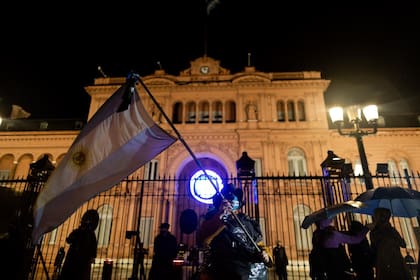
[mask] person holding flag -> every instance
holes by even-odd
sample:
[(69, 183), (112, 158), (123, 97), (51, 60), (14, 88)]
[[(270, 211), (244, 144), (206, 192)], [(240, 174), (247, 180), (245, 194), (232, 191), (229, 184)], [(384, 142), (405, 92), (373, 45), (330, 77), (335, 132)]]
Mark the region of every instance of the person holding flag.
[(89, 121), (74, 141), (63, 159), (50, 176), (39, 194), (35, 203), (33, 214), (34, 220), (32, 235), (33, 242), (38, 243), (43, 234), (52, 230), (63, 222), (80, 206), (98, 193), (108, 190), (173, 144), (177, 139), (169, 134), (156, 124), (143, 106), (136, 88), (136, 84), (140, 76), (131, 73), (124, 84), (106, 101)]
[[(243, 204), (243, 191), (232, 184), (228, 184), (222, 188), (221, 194), (217, 193), (213, 198), (213, 204), (214, 208), (210, 209), (200, 227), (198, 234), (198, 241), (209, 247), (208, 258), (205, 265), (202, 269), (202, 273), (207, 275), (212, 279), (259, 279), (257, 280), (267, 279), (267, 267), (272, 264), (271, 258), (265, 250), (258, 250), (255, 244), (262, 241), (262, 234), (258, 223), (240, 210)], [(240, 227), (241, 222), (244, 228)], [(248, 237), (245, 231), (250, 235)], [(237, 219), (232, 216), (236, 215)], [(251, 237), (252, 241), (248, 238)]]

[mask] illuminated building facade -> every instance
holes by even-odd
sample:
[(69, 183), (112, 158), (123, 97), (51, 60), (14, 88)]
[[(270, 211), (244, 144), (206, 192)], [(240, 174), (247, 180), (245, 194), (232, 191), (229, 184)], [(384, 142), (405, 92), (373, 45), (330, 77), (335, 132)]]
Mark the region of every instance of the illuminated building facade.
[[(360, 169), (359, 153), (353, 139), (341, 136), (335, 129), (329, 127), (328, 115), (324, 97), (331, 81), (322, 78), (321, 73), (316, 71), (264, 73), (249, 65), (237, 74), (222, 67), (217, 60), (204, 56), (192, 61), (190, 67), (176, 75), (167, 74), (163, 69), (141, 79), (163, 109), (162, 114), (142, 86), (137, 85), (143, 102), (154, 120), (170, 133), (174, 134), (164, 114), (169, 118), (200, 162), (215, 177), (228, 178), (237, 176), (236, 162), (244, 151), (255, 161), (255, 176), (282, 175), (299, 176), (323, 174), (320, 166), (330, 149), (352, 164), (354, 172)], [(24, 177), (28, 174), (29, 164), (47, 154), (54, 164), (59, 163), (78, 133), (80, 129), (58, 130), (43, 129), (26, 131), (8, 130), (3, 122), (0, 132), (0, 176)], [(388, 163), (389, 173), (401, 173), (405, 170), (420, 170), (420, 127), (380, 127), (377, 134), (365, 137), (364, 143), (371, 170), (375, 170), (377, 163)], [(183, 144), (178, 141), (173, 145), (135, 173), (141, 178), (152, 179), (165, 175), (183, 178), (194, 178), (200, 170)], [(94, 84), (85, 87), (91, 98), (88, 120), (98, 109), (125, 81), (125, 77), (104, 77), (95, 79)], [(191, 199), (193, 193), (200, 203), (205, 203), (212, 194), (197, 186), (186, 184), (176, 186), (178, 194)], [(183, 202), (173, 201), (175, 206)]]

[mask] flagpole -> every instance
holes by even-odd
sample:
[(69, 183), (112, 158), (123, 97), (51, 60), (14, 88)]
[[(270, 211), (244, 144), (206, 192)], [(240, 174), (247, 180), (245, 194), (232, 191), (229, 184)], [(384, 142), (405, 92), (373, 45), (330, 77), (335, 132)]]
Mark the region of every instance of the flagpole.
[[(172, 122), (163, 110), (159, 103), (157, 101), (142, 80), (138, 74), (132, 74), (137, 80), (143, 87), (163, 116), (167, 122), (171, 127), (179, 139), (191, 156), (196, 164), (202, 171), (207, 178), (211, 183), (215, 190), (217, 194), (219, 194), (223, 200), (225, 199), (224, 195), (221, 193), (211, 177), (210, 177), (201, 163), (195, 155), (189, 146), (185, 141), (181, 135)], [(257, 243), (254, 240), (236, 214), (232, 211), (231, 213), (240, 226), (244, 231), (248, 238), (255, 247), (258, 253), (261, 253), (261, 250)]]

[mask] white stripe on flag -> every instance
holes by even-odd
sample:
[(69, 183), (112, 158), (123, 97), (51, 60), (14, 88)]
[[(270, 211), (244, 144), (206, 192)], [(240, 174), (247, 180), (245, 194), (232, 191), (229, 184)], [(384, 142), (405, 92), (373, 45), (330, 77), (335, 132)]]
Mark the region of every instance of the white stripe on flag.
[[(97, 112), (80, 133), (59, 165), (53, 172), (40, 193), (34, 206), (34, 228), (32, 234), (34, 242), (38, 241), (41, 235), (55, 228), (63, 222), (80, 206), (95, 195), (112, 187), (166, 149), (177, 140), (167, 133), (155, 123), (146, 111), (139, 97), (135, 86), (131, 87), (127, 83), (114, 93)], [(127, 110), (121, 112), (117, 111), (128, 90), (132, 91), (131, 103)]]

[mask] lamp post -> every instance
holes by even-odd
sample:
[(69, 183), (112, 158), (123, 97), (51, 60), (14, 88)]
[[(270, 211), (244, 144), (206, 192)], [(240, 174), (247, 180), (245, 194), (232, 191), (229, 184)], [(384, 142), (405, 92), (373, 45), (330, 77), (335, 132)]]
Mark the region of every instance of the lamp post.
[[(334, 125), (338, 128), (338, 132), (342, 135), (356, 138), (359, 155), (362, 167), (363, 173), (365, 179), (366, 189), (372, 189), (373, 187), (372, 179), (371, 174), (369, 170), (367, 159), (362, 137), (368, 135), (377, 133), (378, 109), (376, 105), (369, 105), (364, 107), (363, 109), (356, 105), (357, 106), (351, 106), (346, 109), (348, 119), (353, 125), (353, 129), (344, 129), (344, 111), (342, 107), (334, 107), (329, 109), (330, 117)], [(363, 129), (359, 126), (362, 122), (362, 112), (365, 119), (369, 126), (367, 129)]]
[(248, 213), (253, 215), (257, 220), (259, 219), (258, 198), (258, 192), (257, 183), (255, 179), (255, 160), (249, 157), (246, 151), (243, 151), (241, 157), (236, 161), (237, 175), (239, 186), (243, 189), (244, 193), (244, 198), (247, 198), (248, 203), (244, 203)]
[(341, 172), (343, 168), (345, 160), (336, 155), (333, 151), (329, 150), (327, 158), (321, 163), (322, 173), (325, 179), (324, 198), (324, 203), (325, 207), (342, 201), (335, 201), (339, 196), (337, 195), (338, 191), (336, 187), (337, 186), (336, 182), (341, 176)]

